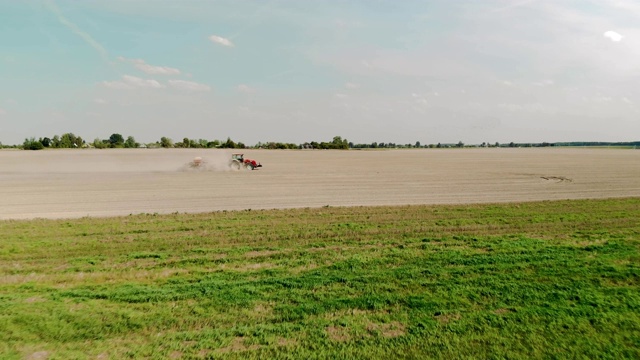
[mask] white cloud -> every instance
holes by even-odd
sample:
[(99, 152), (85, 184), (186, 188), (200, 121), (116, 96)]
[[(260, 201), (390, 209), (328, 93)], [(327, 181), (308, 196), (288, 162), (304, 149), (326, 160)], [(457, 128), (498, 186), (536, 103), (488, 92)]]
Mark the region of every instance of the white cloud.
[(122, 81), (104, 81), (100, 83), (103, 85), (101, 86), (112, 89), (131, 89), (134, 87)]
[(428, 103), (428, 99), (427, 101), (426, 95), (416, 93), (412, 93), (411, 96), (414, 100), (414, 103), (421, 105), (427, 105)]
[(521, 112), (536, 113), (553, 114), (558, 112), (555, 107), (538, 102), (536, 103), (526, 103), (522, 104), (506, 103), (502, 103), (498, 104), (498, 108), (504, 110), (512, 112)]
[(120, 56), (116, 58), (120, 61), (132, 63), (138, 69), (148, 74), (153, 75), (178, 75), (182, 73), (179, 69), (165, 66), (156, 66), (148, 64), (142, 59), (128, 59)]
[(605, 32), (604, 32), (603, 36), (610, 39), (611, 41), (616, 42), (620, 42), (623, 38), (624, 37), (620, 34), (614, 31), (607, 31)]
[(613, 0), (613, 2), (611, 5), (615, 7), (623, 10), (638, 17), (640, 16), (640, 4), (638, 4), (637, 0)]
[(344, 87), (347, 89), (356, 89), (360, 87), (360, 85), (355, 83), (348, 82), (344, 84)]
[(234, 45), (230, 40), (216, 35), (212, 35), (208, 38), (213, 42), (224, 46), (230, 47), (233, 47)]
[(211, 89), (212, 88), (208, 85), (195, 82), (188, 81), (182, 80), (169, 80), (168, 83), (173, 87), (181, 90), (192, 91), (210, 91)]
[(282, 71), (265, 77), (265, 79), (271, 79), (283, 77), (283, 76), (291, 74), (298, 72), (298, 70), (294, 69), (287, 69), (289, 70)]
[(255, 91), (255, 89), (245, 84), (241, 84), (236, 87), (236, 88), (239, 92), (246, 93), (254, 93)]
[(522, 0), (520, 1), (510, 1), (509, 5), (501, 6), (501, 7), (490, 10), (490, 12), (500, 12), (504, 11), (509, 10), (527, 5), (533, 2), (533, 0)]
[(157, 89), (166, 87), (158, 81), (151, 79), (144, 79), (129, 75), (123, 75), (121, 81), (104, 81), (100, 84), (108, 88), (115, 89), (122, 89), (145, 88), (153, 88)]
[(601, 103), (607, 103), (612, 101), (613, 99), (612, 97), (608, 96), (599, 96), (594, 98), (594, 101)]
[(546, 79), (541, 81), (535, 82), (532, 84), (535, 86), (544, 87), (554, 85), (554, 81), (552, 80)]
[(152, 79), (144, 79), (128, 75), (125, 75), (122, 77), (125, 83), (132, 85), (136, 87), (147, 88), (163, 88), (166, 87), (157, 81)]
[(361, 28), (363, 27), (363, 23), (359, 21), (355, 20), (334, 19), (335, 28), (336, 27), (340, 29), (346, 29)]
[(181, 73), (179, 69), (169, 67), (161, 66), (155, 66), (144, 63), (145, 64), (136, 64), (136, 68), (148, 74), (172, 75), (178, 75)]

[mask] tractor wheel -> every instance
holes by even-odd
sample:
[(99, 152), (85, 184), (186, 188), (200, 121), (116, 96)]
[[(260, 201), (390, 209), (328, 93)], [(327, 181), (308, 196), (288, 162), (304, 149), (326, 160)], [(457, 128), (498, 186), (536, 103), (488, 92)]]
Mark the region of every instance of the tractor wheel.
[(254, 168), (252, 164), (248, 163), (245, 165), (247, 170), (253, 170)]
[(237, 161), (233, 161), (230, 166), (232, 168), (230, 169), (236, 170), (240, 170), (241, 168), (241, 164)]

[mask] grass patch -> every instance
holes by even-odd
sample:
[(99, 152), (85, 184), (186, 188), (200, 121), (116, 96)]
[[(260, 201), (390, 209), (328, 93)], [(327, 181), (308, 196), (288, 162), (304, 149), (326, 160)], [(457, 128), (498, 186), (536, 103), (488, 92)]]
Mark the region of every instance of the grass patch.
[(491, 205), (368, 207), (225, 212), (199, 214), (143, 215), (104, 219), (0, 221), (0, 352), (3, 358), (184, 358), (514, 358), (527, 357), (640, 358), (640, 199), (563, 201)]

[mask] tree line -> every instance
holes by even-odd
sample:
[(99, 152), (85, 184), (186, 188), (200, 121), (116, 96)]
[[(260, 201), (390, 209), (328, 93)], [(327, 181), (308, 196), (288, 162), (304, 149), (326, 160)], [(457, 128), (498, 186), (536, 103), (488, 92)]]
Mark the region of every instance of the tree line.
[[(81, 137), (71, 133), (66, 133), (61, 135), (56, 135), (52, 137), (42, 137), (37, 139), (33, 137), (25, 139), (22, 145), (4, 146), (0, 143), (0, 148), (4, 147), (9, 148), (19, 148), (27, 150), (39, 150), (47, 148), (95, 148), (99, 149), (114, 148), (218, 148), (244, 149), (249, 147), (242, 142), (236, 142), (229, 137), (225, 140), (190, 139), (186, 137), (181, 141), (175, 142), (169, 137), (161, 137), (158, 141), (144, 144), (139, 142), (132, 136), (125, 137), (118, 133), (112, 134), (109, 138), (105, 139), (96, 138), (92, 142), (88, 142)], [(249, 148), (264, 149), (299, 149), (303, 148), (324, 149), (347, 149), (353, 144), (339, 136), (335, 136), (331, 142), (321, 142), (313, 141), (300, 144), (277, 142), (260, 142)]]
[(186, 137), (180, 141), (174, 142), (171, 138), (161, 137), (158, 141), (149, 143), (139, 143), (132, 135), (125, 138), (122, 134), (115, 133), (105, 139), (96, 138), (91, 142), (87, 142), (83, 138), (72, 133), (65, 133), (54, 137), (29, 138), (24, 140), (23, 144), (17, 145), (4, 146), (0, 142), (0, 148), (18, 148), (28, 150), (39, 150), (47, 148), (95, 148), (100, 149), (115, 148), (220, 148), (243, 149), (247, 148), (258, 149), (386, 149), (409, 148), (433, 148), (498, 147), (537, 147), (572, 146), (606, 146), (629, 147), (640, 147), (640, 141), (630, 142), (564, 142), (518, 143), (514, 142), (504, 143), (497, 142), (493, 143), (485, 142), (478, 144), (467, 145), (460, 141), (456, 143), (442, 143), (422, 145), (420, 141), (410, 144), (398, 144), (391, 142), (354, 143), (335, 135), (331, 141), (311, 141), (300, 144), (281, 142), (259, 142), (253, 146), (248, 146), (241, 142), (234, 141), (230, 138), (224, 140), (190, 139)]

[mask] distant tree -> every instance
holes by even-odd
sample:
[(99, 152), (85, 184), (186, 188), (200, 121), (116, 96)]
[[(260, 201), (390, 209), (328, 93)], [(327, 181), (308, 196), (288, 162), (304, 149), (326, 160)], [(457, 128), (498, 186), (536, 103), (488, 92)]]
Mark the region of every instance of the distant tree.
[(501, 143), (497, 142), (493, 145), (496, 147), (500, 147), (500, 144)]
[(334, 149), (349, 149), (348, 142), (346, 139), (343, 139), (339, 136), (335, 136), (333, 139), (330, 147)]
[(70, 148), (77, 147), (77, 143), (76, 145), (77, 140), (76, 136), (72, 133), (65, 133), (60, 137), (59, 146), (57, 147), (64, 148)]
[(510, 142), (508, 146), (511, 147), (516, 147), (515, 143), (514, 142)]
[(52, 140), (47, 137), (45, 137), (39, 140), (45, 148), (46, 147), (50, 147), (52, 142), (50, 141)]
[(226, 141), (219, 146), (222, 148), (236, 148), (237, 146), (237, 144), (228, 137)]
[(114, 133), (109, 137), (109, 141), (110, 147), (114, 148), (119, 147), (123, 147), (125, 141), (122, 135), (117, 133)]
[(57, 148), (59, 148), (61, 144), (61, 141), (59, 136), (58, 135), (54, 135), (51, 142), (52, 147)]
[(464, 143), (461, 141), (459, 141), (456, 145), (456, 147), (462, 148), (463, 146), (464, 148)]
[(415, 143), (415, 147), (417, 148), (421, 148), (421, 143), (422, 142), (418, 141)]
[[(84, 141), (81, 137), (77, 136), (72, 133), (65, 133), (56, 141), (56, 135), (53, 139), (54, 147), (65, 148), (80, 148), (84, 145)], [(55, 146), (56, 142), (57, 146)]]
[(129, 135), (124, 143), (124, 147), (127, 148), (137, 148), (141, 145), (140, 144), (136, 142), (134, 137)]
[(103, 149), (108, 147), (108, 142), (107, 142), (104, 140), (97, 138), (95, 138), (92, 144), (94, 148), (99, 149)]
[(160, 146), (163, 148), (169, 148), (173, 147), (173, 141), (169, 138), (165, 137), (161, 137), (160, 142)]
[(436, 148), (442, 148), (441, 142), (440, 144), (439, 142), (436, 146)]
[(33, 138), (27, 139), (26, 138), (23, 144), (23, 149), (28, 150), (40, 150), (44, 148), (43, 144), (39, 141), (32, 137)]

